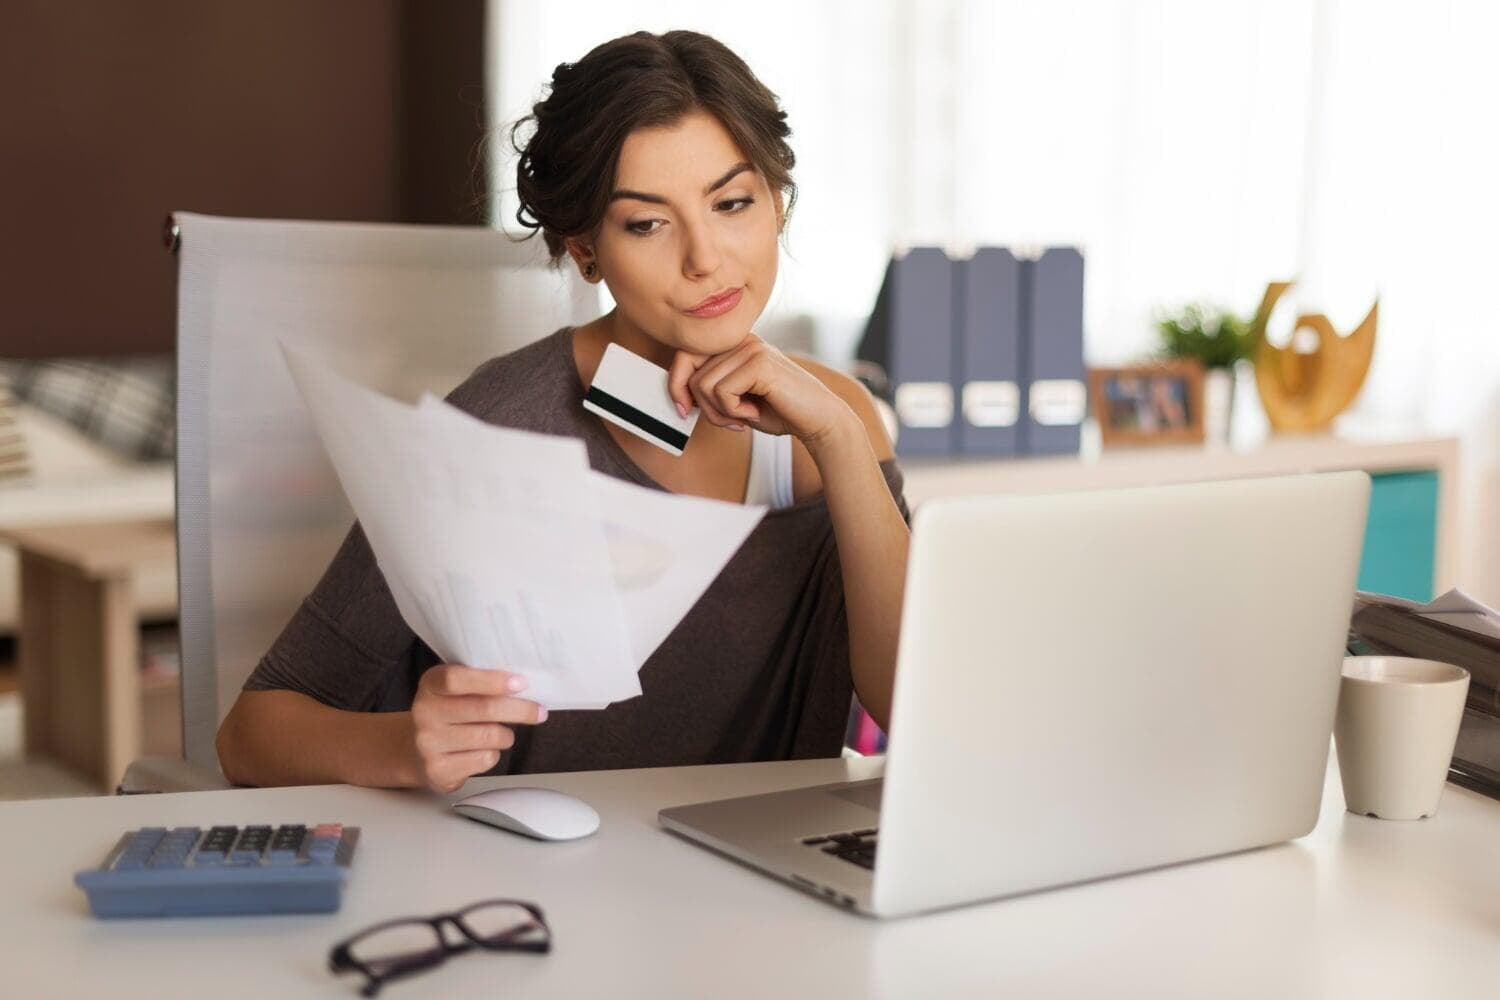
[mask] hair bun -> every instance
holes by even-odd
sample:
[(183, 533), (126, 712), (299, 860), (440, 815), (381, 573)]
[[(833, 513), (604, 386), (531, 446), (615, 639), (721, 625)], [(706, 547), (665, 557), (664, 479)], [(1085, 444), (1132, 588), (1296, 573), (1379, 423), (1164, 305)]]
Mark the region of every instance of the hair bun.
[(553, 71), (552, 76), (552, 81), (554, 85), (561, 83), (565, 77), (571, 74), (574, 68), (574, 64), (569, 62), (562, 62), (557, 65)]

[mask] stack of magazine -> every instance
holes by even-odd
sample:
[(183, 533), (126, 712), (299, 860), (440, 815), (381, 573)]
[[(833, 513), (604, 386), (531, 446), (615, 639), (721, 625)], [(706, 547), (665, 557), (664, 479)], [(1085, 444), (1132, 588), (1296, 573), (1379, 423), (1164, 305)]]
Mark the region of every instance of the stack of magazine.
[(1351, 654), (1401, 655), (1436, 660), (1466, 668), (1471, 676), (1466, 705), (1448, 778), (1456, 783), (1500, 799), (1500, 613), (1455, 589), (1426, 604), (1379, 594), (1357, 592), (1352, 615), (1348, 649)]

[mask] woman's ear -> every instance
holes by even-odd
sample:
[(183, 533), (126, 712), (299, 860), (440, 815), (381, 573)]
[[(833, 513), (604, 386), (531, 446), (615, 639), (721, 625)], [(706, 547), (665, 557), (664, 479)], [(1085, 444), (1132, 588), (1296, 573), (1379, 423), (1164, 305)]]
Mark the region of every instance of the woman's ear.
[(597, 277), (598, 271), (596, 260), (592, 247), (579, 239), (570, 237), (564, 240), (564, 247), (586, 280), (592, 280)]
[(783, 195), (781, 189), (773, 190), (772, 196), (778, 222), (778, 235), (782, 233), (784, 229), (786, 221), (784, 210)]

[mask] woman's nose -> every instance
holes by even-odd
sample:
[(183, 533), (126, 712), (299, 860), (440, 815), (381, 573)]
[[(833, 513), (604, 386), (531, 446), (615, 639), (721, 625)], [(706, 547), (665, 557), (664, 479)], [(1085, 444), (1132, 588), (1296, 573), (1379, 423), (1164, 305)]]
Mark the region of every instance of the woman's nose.
[(713, 273), (720, 267), (721, 255), (712, 227), (704, 223), (694, 223), (686, 225), (683, 267), (684, 275), (690, 277), (702, 277)]

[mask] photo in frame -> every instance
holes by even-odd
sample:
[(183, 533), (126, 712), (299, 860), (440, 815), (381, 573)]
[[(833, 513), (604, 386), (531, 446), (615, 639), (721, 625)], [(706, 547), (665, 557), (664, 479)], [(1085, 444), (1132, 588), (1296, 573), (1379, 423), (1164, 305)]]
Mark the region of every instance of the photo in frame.
[(1101, 443), (1106, 446), (1179, 443), (1202, 443), (1204, 439), (1203, 408), (1203, 368), (1197, 360), (1172, 360), (1134, 366), (1089, 369), (1090, 404), (1100, 427)]

